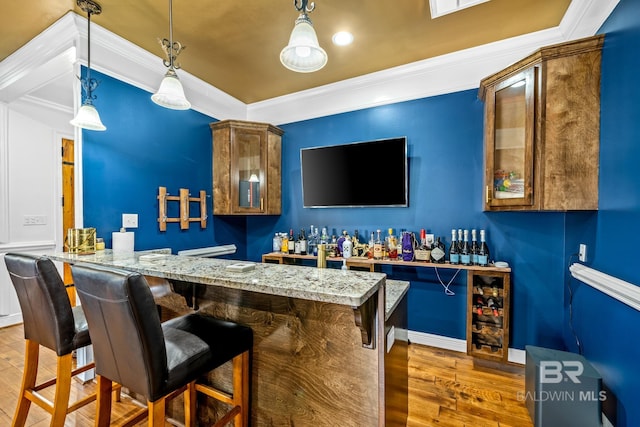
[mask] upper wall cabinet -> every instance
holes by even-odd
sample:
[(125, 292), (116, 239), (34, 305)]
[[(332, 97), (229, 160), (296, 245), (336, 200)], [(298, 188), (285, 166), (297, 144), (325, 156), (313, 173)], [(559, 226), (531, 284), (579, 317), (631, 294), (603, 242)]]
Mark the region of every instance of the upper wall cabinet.
[(485, 102), (485, 148), (484, 211), (513, 210), (598, 210), (600, 83), (601, 50), (605, 35), (591, 37), (543, 48), (515, 64), (480, 81), (479, 97)]
[(219, 215), (251, 215), (255, 214), (276, 215), (281, 214), (281, 137), (284, 132), (271, 124), (232, 120), (225, 120), (210, 124), (213, 140), (213, 213)]

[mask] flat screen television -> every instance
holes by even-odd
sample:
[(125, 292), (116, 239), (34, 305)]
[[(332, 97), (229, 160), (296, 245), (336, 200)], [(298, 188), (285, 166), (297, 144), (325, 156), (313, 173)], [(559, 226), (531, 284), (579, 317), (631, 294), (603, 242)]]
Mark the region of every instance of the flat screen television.
[(303, 207), (405, 207), (409, 206), (407, 137), (397, 137), (377, 140), (301, 149), (301, 162)]

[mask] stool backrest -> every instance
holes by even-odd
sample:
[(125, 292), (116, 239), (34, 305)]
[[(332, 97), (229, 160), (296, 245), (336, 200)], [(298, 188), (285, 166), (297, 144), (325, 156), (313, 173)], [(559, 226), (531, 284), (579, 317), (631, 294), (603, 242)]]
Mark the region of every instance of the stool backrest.
[(120, 384), (148, 398), (164, 387), (168, 376), (166, 349), (160, 318), (148, 284), (145, 278), (140, 274), (109, 267), (84, 264), (75, 264), (71, 268), (78, 295), (86, 316), (93, 345), (96, 373)]
[(70, 301), (63, 282), (54, 264), (50, 259), (38, 255), (18, 253), (7, 253), (4, 257), (8, 272), (18, 297), (23, 319), (25, 339), (31, 340), (56, 352), (59, 357), (69, 353), (76, 348), (74, 342), (75, 332), (74, 317)]

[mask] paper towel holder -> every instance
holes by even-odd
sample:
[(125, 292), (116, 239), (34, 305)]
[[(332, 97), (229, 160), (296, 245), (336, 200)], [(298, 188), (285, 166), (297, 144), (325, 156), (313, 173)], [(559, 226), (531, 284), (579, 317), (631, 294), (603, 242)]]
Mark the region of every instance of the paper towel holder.
[[(179, 222), (181, 230), (189, 229), (190, 222), (200, 222), (201, 228), (206, 228), (207, 217), (206, 192), (203, 190), (199, 191), (200, 197), (190, 197), (189, 189), (180, 188), (179, 196), (172, 196), (167, 193), (166, 187), (159, 187), (157, 198), (159, 202), (159, 214), (158, 221), (160, 231), (166, 231), (166, 226), (167, 222)], [(180, 205), (180, 217), (176, 218), (167, 218), (167, 201), (179, 201)], [(199, 202), (200, 206), (200, 217), (189, 217), (190, 205), (191, 202)]]

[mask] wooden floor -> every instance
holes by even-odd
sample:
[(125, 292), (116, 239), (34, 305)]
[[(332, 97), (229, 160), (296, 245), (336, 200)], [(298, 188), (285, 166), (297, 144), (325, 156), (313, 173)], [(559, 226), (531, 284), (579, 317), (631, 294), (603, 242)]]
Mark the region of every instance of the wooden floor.
[[(532, 426), (527, 410), (518, 397), (524, 390), (524, 368), (518, 368), (515, 373), (506, 372), (475, 366), (473, 359), (461, 353), (412, 344), (409, 347), (409, 408), (408, 427), (438, 426), (457, 427), (511, 426), (524, 427)], [(16, 404), (23, 368), (24, 343), (22, 325), (0, 329), (0, 426), (9, 426)], [(95, 402), (67, 416), (66, 426), (93, 426)], [(55, 354), (49, 350), (41, 349), (39, 379), (47, 379), (55, 375)], [(114, 403), (112, 422), (117, 423), (139, 408), (135, 403), (123, 396), (122, 403)], [(50, 415), (32, 403), (27, 426), (44, 427), (49, 425)], [(94, 390), (94, 383), (83, 385), (73, 380), (72, 400)]]

